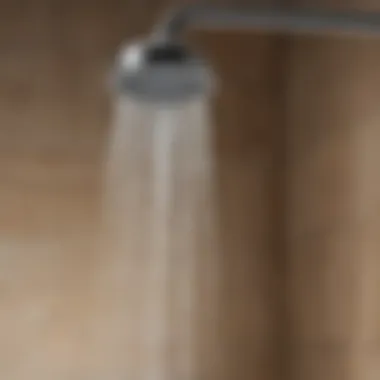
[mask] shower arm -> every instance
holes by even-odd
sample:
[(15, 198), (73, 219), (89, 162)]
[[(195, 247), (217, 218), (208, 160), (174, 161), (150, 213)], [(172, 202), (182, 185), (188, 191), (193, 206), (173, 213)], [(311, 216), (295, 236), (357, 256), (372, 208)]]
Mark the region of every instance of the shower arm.
[(270, 31), (286, 33), (298, 33), (331, 34), (336, 33), (340, 34), (380, 36), (380, 12), (370, 12), (354, 11), (346, 12), (315, 10), (279, 9), (256, 9), (248, 8), (240, 9), (225, 7), (191, 5), (169, 12), (165, 17), (156, 27), (153, 33), (153, 37), (165, 40), (176, 40), (182, 38), (185, 31), (190, 28), (212, 30), (247, 30)]
[(112, 83), (122, 93), (134, 94), (141, 99), (173, 101), (204, 92), (206, 83), (210, 73), (207, 63), (193, 52), (181, 41), (188, 29), (209, 30), (252, 30), (293, 34), (311, 33), (316, 35), (337, 34), (359, 35), (380, 37), (380, 13), (364, 12), (359, 11), (343, 12), (321, 10), (275, 9), (234, 8), (199, 5), (189, 5), (171, 11), (157, 24), (152, 33), (147, 39), (131, 45), (123, 46), (117, 57)]

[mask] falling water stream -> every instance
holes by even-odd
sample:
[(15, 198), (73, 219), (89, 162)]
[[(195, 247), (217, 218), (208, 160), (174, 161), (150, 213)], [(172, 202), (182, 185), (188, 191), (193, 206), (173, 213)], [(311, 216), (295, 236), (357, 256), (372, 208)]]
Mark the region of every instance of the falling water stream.
[(114, 317), (111, 323), (115, 332), (112, 339), (117, 340), (124, 353), (125, 373), (135, 380), (192, 380), (197, 377), (198, 366), (197, 362), (198, 332), (201, 297), (208, 293), (208, 309), (216, 311), (216, 296), (206, 289), (215, 289), (217, 270), (213, 213), (214, 209), (213, 178), (214, 171), (207, 103), (203, 98), (182, 106), (160, 107), (139, 104), (130, 99), (121, 99), (116, 106), (116, 117), (111, 134), (105, 186), (105, 216), (113, 249), (107, 262), (106, 281)]

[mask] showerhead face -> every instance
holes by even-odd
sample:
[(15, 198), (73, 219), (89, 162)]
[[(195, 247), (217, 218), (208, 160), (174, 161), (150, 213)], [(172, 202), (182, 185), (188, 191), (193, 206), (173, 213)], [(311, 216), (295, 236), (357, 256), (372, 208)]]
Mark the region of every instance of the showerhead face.
[(183, 46), (177, 43), (157, 41), (149, 41), (133, 44), (122, 48), (117, 58), (115, 74), (114, 78), (116, 82), (116, 89), (121, 93), (141, 101), (160, 103), (176, 103), (186, 101), (209, 92), (212, 84), (212, 73), (206, 63)]

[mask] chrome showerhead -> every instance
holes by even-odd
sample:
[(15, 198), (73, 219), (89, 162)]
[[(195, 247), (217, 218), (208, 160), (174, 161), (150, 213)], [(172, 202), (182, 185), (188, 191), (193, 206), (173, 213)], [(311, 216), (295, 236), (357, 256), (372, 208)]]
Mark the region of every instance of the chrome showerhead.
[(246, 10), (241, 9), (219, 8), (197, 5), (183, 7), (170, 13), (168, 17), (154, 29), (152, 38), (122, 48), (117, 57), (116, 68), (114, 74), (114, 84), (119, 92), (130, 96), (142, 101), (171, 103), (180, 102), (207, 92), (213, 82), (212, 77), (212, 72), (204, 61), (179, 42), (185, 28), (192, 26), (197, 26), (214, 29), (255, 29), (263, 31), (274, 31), (284, 33), (311, 33), (324, 34), (332, 32), (353, 34), (380, 35), (380, 14), (357, 12), (341, 13), (337, 12), (305, 11), (290, 9), (264, 10), (250, 8)]
[(116, 89), (121, 93), (135, 98), (141, 101), (174, 103), (181, 102), (206, 93), (210, 90), (212, 82), (212, 72), (204, 60), (192, 52), (188, 48), (177, 42), (155, 39), (142, 41), (123, 47), (117, 57), (114, 78)]

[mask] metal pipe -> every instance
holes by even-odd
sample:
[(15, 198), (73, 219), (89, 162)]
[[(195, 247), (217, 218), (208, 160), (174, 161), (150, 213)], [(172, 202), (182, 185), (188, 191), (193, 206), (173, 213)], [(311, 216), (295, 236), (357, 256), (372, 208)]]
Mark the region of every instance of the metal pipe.
[(155, 34), (164, 38), (175, 39), (180, 38), (187, 28), (204, 29), (208, 30), (213, 29), (230, 29), (237, 30), (241, 29), (270, 31), (290, 33), (342, 34), (359, 34), (380, 36), (380, 13), (355, 11), (347, 12), (340, 12), (316, 10), (276, 9), (271, 10), (247, 8), (243, 9), (203, 6), (188, 6), (169, 13), (163, 22), (159, 24)]

